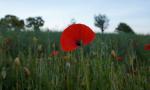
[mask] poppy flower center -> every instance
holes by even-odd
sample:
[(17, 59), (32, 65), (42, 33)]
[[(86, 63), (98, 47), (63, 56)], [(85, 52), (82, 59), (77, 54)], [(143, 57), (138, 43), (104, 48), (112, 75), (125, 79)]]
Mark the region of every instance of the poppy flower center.
[(83, 45), (82, 44), (82, 42), (83, 41), (80, 40), (76, 41), (76, 45), (79, 46)]

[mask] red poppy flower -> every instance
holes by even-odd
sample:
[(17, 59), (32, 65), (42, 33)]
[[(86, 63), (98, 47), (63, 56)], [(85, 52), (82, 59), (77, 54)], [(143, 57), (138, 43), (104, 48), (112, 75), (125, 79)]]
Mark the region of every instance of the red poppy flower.
[(61, 47), (63, 51), (72, 51), (76, 49), (82, 45), (84, 46), (88, 44), (93, 41), (95, 37), (95, 33), (87, 26), (83, 24), (73, 24), (71, 25), (64, 30), (61, 36), (60, 43), (61, 43)]
[(53, 53), (50, 54), (50, 56), (54, 56), (58, 55), (59, 52), (55, 50), (51, 52)]
[(144, 44), (144, 50), (150, 50), (150, 44), (146, 44), (145, 46)]
[(12, 39), (10, 38), (5, 38), (5, 43), (6, 45), (10, 45), (12, 43)]
[(123, 61), (123, 57), (119, 56), (115, 58), (117, 59), (115, 60), (119, 61)]

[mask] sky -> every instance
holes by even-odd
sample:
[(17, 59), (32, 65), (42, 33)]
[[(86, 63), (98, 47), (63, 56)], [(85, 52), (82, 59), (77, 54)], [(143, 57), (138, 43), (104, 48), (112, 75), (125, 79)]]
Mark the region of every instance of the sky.
[(28, 17), (33, 17), (40, 16), (45, 20), (45, 24), (44, 27), (53, 30), (63, 30), (71, 23), (71, 19), (75, 19), (76, 22), (88, 25), (91, 28), (96, 32), (99, 32), (100, 30), (99, 28), (95, 27), (94, 22), (94, 16), (100, 14), (104, 14), (108, 17), (109, 21), (109, 25), (105, 32), (113, 32), (120, 22), (124, 22), (128, 24), (136, 33), (145, 34), (150, 34), (150, 0), (0, 0), (0, 18), (4, 17), (5, 15), (10, 14), (18, 16), (21, 19), (25, 19)]

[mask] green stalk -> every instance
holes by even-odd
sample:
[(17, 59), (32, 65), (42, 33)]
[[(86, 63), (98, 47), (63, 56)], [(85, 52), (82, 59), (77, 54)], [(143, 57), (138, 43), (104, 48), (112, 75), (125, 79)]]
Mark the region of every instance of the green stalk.
[(80, 58), (81, 62), (81, 66), (83, 70), (85, 78), (86, 88), (86, 90), (90, 90), (89, 81), (88, 75), (88, 71), (85, 63), (84, 62), (84, 52), (83, 43), (81, 41), (80, 53), (81, 57)]

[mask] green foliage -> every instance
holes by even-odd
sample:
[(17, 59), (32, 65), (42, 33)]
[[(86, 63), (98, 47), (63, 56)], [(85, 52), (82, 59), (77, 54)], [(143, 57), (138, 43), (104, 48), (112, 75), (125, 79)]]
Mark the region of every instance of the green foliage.
[[(150, 88), (149, 83), (149, 77), (150, 51), (144, 51), (143, 48), (144, 44), (149, 43), (150, 37), (141, 35), (119, 34), (104, 34), (105, 40), (100, 39), (101, 35), (97, 34), (94, 42), (87, 46), (81, 49), (77, 49), (76, 51), (68, 53), (62, 51), (60, 47), (59, 40), (61, 33), (59, 32), (41, 32), (27, 31), (19, 32), (13, 31), (9, 31), (0, 35), (0, 89), (5, 90), (84, 90), (82, 89), (89, 90), (111, 90), (109, 89), (118, 90), (147, 90)], [(110, 55), (112, 50), (116, 50), (116, 54), (123, 57), (123, 61), (118, 61)], [(53, 50), (59, 51), (59, 54), (56, 56), (49, 56)], [(21, 63), (16, 65), (15, 58), (18, 57)], [(54, 42), (56, 44), (53, 46)]]
[(30, 17), (26, 19), (27, 23), (27, 25), (26, 26), (30, 28), (34, 28), (32, 29), (39, 31), (41, 26), (45, 25), (44, 24), (44, 20), (40, 17)]
[(121, 33), (122, 32), (126, 33), (135, 34), (135, 33), (131, 27), (125, 23), (120, 23), (116, 29), (117, 32)]
[(6, 15), (5, 17), (0, 19), (0, 28), (6, 30), (17, 30), (24, 29), (24, 21), (19, 19), (17, 16), (11, 15)]
[(102, 32), (102, 34), (107, 27), (108, 27), (109, 23), (109, 21), (106, 15), (102, 15), (100, 14), (94, 17), (95, 21), (94, 25), (95, 23), (95, 27), (96, 26), (100, 28)]

